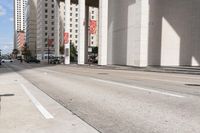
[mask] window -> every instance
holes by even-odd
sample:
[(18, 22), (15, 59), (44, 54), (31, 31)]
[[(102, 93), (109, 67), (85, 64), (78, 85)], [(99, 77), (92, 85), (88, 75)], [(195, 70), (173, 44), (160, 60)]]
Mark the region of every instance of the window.
[(48, 11), (49, 10), (45, 9), (45, 13), (48, 13)]
[(45, 3), (45, 7), (49, 6), (47, 5), (49, 4)]

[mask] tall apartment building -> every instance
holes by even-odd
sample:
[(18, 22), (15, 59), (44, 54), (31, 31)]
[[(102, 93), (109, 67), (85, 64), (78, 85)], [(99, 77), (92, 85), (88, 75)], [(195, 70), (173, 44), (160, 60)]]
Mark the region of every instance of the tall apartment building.
[[(59, 13), (59, 4), (57, 0), (38, 0), (37, 3), (37, 47), (36, 45), (37, 53), (37, 58), (43, 60), (44, 60), (48, 59), (48, 55), (53, 56), (59, 56), (59, 48), (60, 44), (59, 40), (59, 18), (60, 20)], [(51, 44), (52, 45), (48, 45), (48, 40), (51, 40), (49, 39), (53, 40)]]
[[(70, 7), (70, 40), (71, 44), (75, 45), (77, 48), (78, 42), (78, 15), (79, 13), (78, 9), (78, 5), (72, 3)], [(89, 24), (90, 20), (94, 20), (96, 23), (96, 30), (95, 34), (89, 34), (88, 37), (88, 46), (98, 46), (98, 8), (93, 7), (89, 7), (88, 22)], [(60, 2), (60, 22), (61, 20), (60, 24), (61, 34), (60, 32), (61, 42), (63, 42), (63, 37), (65, 22), (65, 6), (64, 2)]]
[[(14, 48), (20, 50), (22, 49), (20, 48), (22, 48), (24, 44), (20, 44), (18, 43), (23, 42), (25, 41), (20, 41), (21, 40), (25, 40), (24, 35), (22, 35), (25, 31), (26, 26), (25, 25), (25, 7), (27, 3), (27, 0), (14, 0)], [(20, 37), (20, 40), (19, 39)]]
[(88, 38), (89, 36), (89, 42), (88, 40), (89, 44), (87, 45), (94, 47), (98, 46), (98, 41), (99, 43), (98, 38), (98, 32), (99, 34), (98, 27), (98, 21), (99, 13), (99, 9), (95, 7), (89, 7), (89, 18), (88, 22), (89, 24), (91, 19), (94, 23), (95, 21), (95, 25), (96, 29), (92, 29), (95, 30), (95, 33), (93, 30), (93, 32), (91, 35), (90, 32)]
[(31, 56), (34, 57), (37, 55), (36, 52), (37, 35), (37, 19), (36, 21), (37, 13), (37, 0), (28, 0), (26, 8), (26, 30), (25, 34), (26, 39), (25, 39), (27, 46), (29, 49), (31, 53)]

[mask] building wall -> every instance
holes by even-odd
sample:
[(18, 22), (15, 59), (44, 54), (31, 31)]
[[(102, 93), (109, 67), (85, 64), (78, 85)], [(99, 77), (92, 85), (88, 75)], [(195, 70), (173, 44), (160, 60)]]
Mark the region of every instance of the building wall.
[(200, 1), (196, 0), (179, 0), (173, 1), (165, 0), (159, 1), (161, 0), (150, 0), (150, 22), (149, 35), (148, 64), (151, 65), (174, 66), (184, 65), (195, 66), (200, 65), (200, 44), (199, 46), (200, 38), (200, 11), (199, 4), (200, 6)]
[[(71, 3), (70, 10), (70, 42), (74, 44), (76, 47), (78, 44), (78, 5), (73, 3)], [(89, 17), (88, 24), (90, 19), (92, 20), (96, 20), (97, 22), (97, 27), (96, 31), (97, 30), (96, 34), (92, 34), (89, 39), (88, 45), (94, 46), (98, 46), (98, 8), (93, 7), (89, 7)], [(65, 17), (65, 7), (64, 2), (60, 2), (60, 31), (64, 31), (61, 33), (64, 33)], [(60, 33), (60, 37), (61, 37), (60, 41), (64, 40), (63, 39), (63, 34)]]
[(20, 44), (18, 44), (19, 41), (17, 39), (18, 34), (17, 32), (21, 31), (25, 32), (26, 28), (25, 30), (26, 26), (25, 25), (25, 9), (27, 2), (27, 0), (14, 0), (14, 48), (18, 48)]
[(99, 37), (98, 39), (99, 35), (98, 33), (99, 31), (99, 26), (98, 28), (99, 24), (99, 21), (98, 23), (99, 17), (99, 12), (98, 14), (99, 9), (95, 7), (89, 7), (89, 17), (88, 24), (90, 20), (92, 20), (96, 21), (96, 33), (95, 34), (91, 34), (89, 35), (89, 39), (88, 43), (90, 43), (88, 45), (93, 47), (97, 47), (98, 45), (99, 39), (98, 41)]
[(52, 39), (54, 40), (51, 46), (49, 47), (50, 51), (50, 55), (54, 56), (58, 56), (59, 54), (59, 14), (60, 16), (59, 9), (59, 5), (57, 1), (58, 0), (47, 0), (49, 1), (43, 0), (38, 0), (37, 3), (37, 57), (40, 59), (47, 59), (48, 51), (48, 39)]
[(108, 64), (114, 64), (136, 66), (160, 65), (163, 66), (177, 66), (181, 65), (198, 66), (200, 65), (200, 44), (199, 46), (200, 38), (200, 1), (196, 0), (178, 0), (174, 1), (166, 0), (122, 0), (109, 0), (109, 5), (108, 30), (109, 30), (108, 37)]
[(147, 2), (149, 1), (139, 0), (109, 0), (109, 4), (108, 31), (109, 29), (108, 38), (108, 64), (128, 65), (133, 66), (146, 66), (147, 62), (146, 58), (147, 48), (146, 42), (148, 38), (145, 39), (146, 35), (147, 35), (145, 30), (148, 28), (145, 24), (148, 23), (148, 18), (141, 15), (147, 15), (148, 11), (143, 13), (144, 9), (148, 9), (148, 7), (142, 7), (148, 5), (148, 3), (142, 4), (143, 2)]
[(37, 33), (36, 29), (37, 31), (37, 25), (36, 21), (37, 22), (36, 18), (37, 14), (36, 15), (37, 11), (37, 0), (29, 0), (27, 4), (26, 11), (26, 42), (28, 47), (30, 51), (32, 56), (35, 57), (36, 55), (36, 48), (37, 38), (36, 38), (37, 36), (36, 31)]

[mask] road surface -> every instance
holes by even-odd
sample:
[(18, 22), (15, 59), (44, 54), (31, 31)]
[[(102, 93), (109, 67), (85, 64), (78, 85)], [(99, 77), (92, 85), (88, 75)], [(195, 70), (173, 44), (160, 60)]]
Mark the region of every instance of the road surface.
[(100, 132), (105, 133), (200, 133), (200, 76), (196, 75), (170, 74), (162, 73), (144, 72), (117, 70), (93, 69), (84, 67), (62, 66), (63, 65), (55, 66), (47, 66), (34, 64), (30, 65), (25, 63), (21, 64), (16, 62), (3, 65), (8, 68), (12, 68), (13, 72), (17, 72), (28, 80), (34, 85), (44, 92), (63, 106), (79, 117)]

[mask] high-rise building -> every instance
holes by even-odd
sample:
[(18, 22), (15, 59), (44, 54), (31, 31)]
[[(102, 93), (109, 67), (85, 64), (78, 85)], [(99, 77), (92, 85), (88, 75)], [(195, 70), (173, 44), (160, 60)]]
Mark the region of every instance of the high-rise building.
[[(59, 18), (60, 20), (59, 13), (59, 2), (56, 0), (38, 0), (37, 3), (37, 47), (37, 57), (38, 59), (47, 60), (49, 55), (52, 56), (59, 56)], [(51, 41), (51, 43), (47, 43), (49, 42), (50, 39)]]
[[(27, 0), (14, 0), (14, 48), (20, 50), (21, 50), (21, 48), (25, 45), (23, 44), (18, 44), (21, 42), (25, 42), (21, 40), (26, 40), (24, 39), (26, 38), (22, 38), (23, 36), (20, 35), (22, 34), (23, 32), (24, 34), (26, 26), (25, 25), (25, 9), (27, 2)], [(19, 38), (21, 39), (19, 40), (18, 41), (19, 37), (20, 36), (22, 36)], [(18, 33), (19, 34), (20, 34), (19, 36)]]
[[(78, 18), (79, 20), (78, 13), (79, 15), (78, 5), (73, 3), (71, 3), (70, 10), (70, 43), (77, 47), (78, 43)], [(91, 20), (95, 21), (96, 26), (96, 32), (92, 34), (91, 35), (89, 31), (88, 33), (88, 46), (98, 46), (98, 8), (94, 7), (87, 7), (89, 8), (88, 21), (87, 19), (88, 23), (89, 24)], [(60, 31), (63, 31), (60, 37), (62, 38), (59, 40), (62, 40), (64, 31), (65, 21), (65, 6), (64, 2), (60, 2), (60, 17), (61, 15), (60, 29), (63, 29)], [(89, 30), (89, 28), (87, 29)]]
[(36, 52), (36, 48), (37, 36), (36, 31), (37, 33), (37, 19), (36, 21), (37, 14), (37, 0), (28, 0), (26, 8), (26, 18), (25, 16), (26, 24), (26, 36), (25, 34), (26, 40), (25, 38), (27, 46), (30, 51), (32, 57), (35, 57), (37, 55)]

